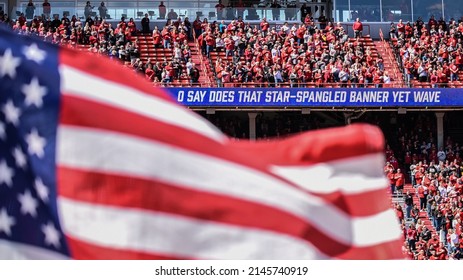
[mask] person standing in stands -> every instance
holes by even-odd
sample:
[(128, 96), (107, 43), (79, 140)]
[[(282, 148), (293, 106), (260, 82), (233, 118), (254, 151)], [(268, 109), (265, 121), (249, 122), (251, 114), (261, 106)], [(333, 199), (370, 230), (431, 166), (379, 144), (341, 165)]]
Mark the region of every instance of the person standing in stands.
[(171, 9), (167, 16), (168, 19), (172, 20), (176, 20), (178, 18), (178, 14), (173, 10), (175, 9)]
[(107, 17), (107, 7), (106, 7), (104, 2), (101, 2), (100, 6), (98, 7), (99, 15), (102, 19), (106, 19)]
[(28, 5), (27, 3), (25, 14), (26, 12), (26, 18), (28, 19), (32, 19), (34, 16), (34, 12), (36, 7), (35, 6), (32, 0), (29, 0)]
[(165, 6), (163, 1), (161, 1), (159, 7), (158, 5), (159, 13), (159, 19), (165, 19), (167, 11), (166, 6)]
[(219, 0), (218, 4), (215, 6), (216, 10), (217, 20), (222, 20), (223, 18), (223, 14), (225, 6), (222, 4), (222, 0)]
[(406, 218), (409, 219), (411, 218), (411, 213), (413, 206), (413, 197), (410, 193), (410, 191), (407, 191), (404, 201), (406, 206)]
[(394, 175), (396, 190), (399, 196), (403, 194), (404, 185), (405, 181), (405, 177), (403, 173), (402, 174), (401, 169), (397, 169), (397, 173)]
[(363, 29), (363, 24), (361, 23), (359, 18), (356, 18), (356, 20), (353, 25), (354, 35), (355, 38), (362, 37)]
[(50, 19), (51, 9), (51, 4), (47, 1), (49, 0), (44, 0), (43, 5), (42, 3), (43, 9), (43, 14), (44, 18), (48, 19), (49, 17)]
[(94, 6), (91, 5), (90, 1), (88, 1), (87, 0), (86, 5), (84, 8), (84, 14), (85, 18), (86, 18), (90, 17), (93, 10)]
[(142, 29), (142, 33), (145, 34), (150, 34), (150, 21), (148, 15), (149, 14), (145, 14), (144, 18), (141, 21)]
[(196, 67), (194, 63), (193, 62), (192, 67), (190, 70), (190, 75), (189, 73), (190, 79), (191, 86), (192, 85), (198, 83), (199, 79), (200, 73), (199, 69)]

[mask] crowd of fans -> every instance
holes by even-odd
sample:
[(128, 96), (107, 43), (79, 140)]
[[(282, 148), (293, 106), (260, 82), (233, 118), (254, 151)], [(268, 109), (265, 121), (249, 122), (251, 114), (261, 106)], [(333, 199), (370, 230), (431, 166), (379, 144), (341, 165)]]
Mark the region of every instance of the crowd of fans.
[[(429, 151), (430, 158), (436, 157), (436, 161), (432, 160), (428, 164), (426, 159), (410, 165), (410, 180), (413, 187), (411, 191), (407, 190), (403, 195), (405, 203), (396, 205), (396, 210), (403, 229), (405, 242), (403, 250), (411, 259), (463, 259), (463, 247), (461, 243), (463, 224), (460, 219), (463, 212), (463, 183), (462, 176), (463, 164), (459, 156), (454, 156), (461, 150), (450, 145), (444, 150), (437, 151), (433, 144), (427, 143), (424, 150)], [(394, 168), (394, 164), (389, 162), (384, 171), (389, 179), (392, 188), (401, 194), (405, 178), (400, 168)], [(424, 219), (429, 219), (433, 225), (425, 225)], [(425, 213), (424, 217), (419, 213)], [(417, 199), (413, 199), (415, 195)]]
[[(391, 191), (404, 201), (395, 205), (397, 214), (403, 230), (405, 243), (403, 247), (404, 253), (413, 259), (463, 259), (463, 247), (459, 240), (463, 237), (461, 217), (463, 213), (463, 161), (461, 155), (463, 155), (463, 147), (448, 137), (445, 142), (443, 147), (439, 149), (432, 131), (437, 131), (431, 124), (436, 121), (431, 120), (432, 116), (422, 114), (410, 117), (408, 122), (404, 122), (399, 126), (395, 124), (396, 132), (390, 134), (390, 143), (386, 148), (386, 161), (385, 174), (389, 180)], [(388, 131), (392, 128), (390, 123), (380, 127)], [(432, 223), (426, 227), (425, 223), (426, 218)], [(412, 187), (404, 189), (404, 184), (411, 184)]]
[[(10, 25), (16, 33), (39, 36), (52, 43), (75, 47), (79, 45), (89, 45), (88, 51), (122, 61), (144, 75), (152, 82), (159, 85), (170, 85), (174, 80), (189, 79), (190, 83), (198, 82), (200, 72), (191, 60), (192, 55), (187, 42), (196, 36), (202, 52), (208, 57), (218, 86), (236, 86), (244, 84), (266, 87), (281, 86), (328, 86), (333, 83), (343, 87), (378, 87), (392, 82), (388, 72), (384, 70), (383, 59), (361, 41), (363, 26), (358, 18), (353, 25), (355, 39), (349, 38), (342, 24), (326, 21), (315, 23), (311, 12), (307, 11), (301, 24), (285, 24), (273, 27), (264, 17), (259, 25), (252, 26), (240, 16), (228, 23), (223, 20), (208, 22), (207, 17), (202, 20), (198, 17), (194, 22), (177, 17), (167, 16), (164, 5), (162, 16), (168, 20), (163, 28), (150, 30), (148, 14), (142, 18), (140, 30), (133, 18), (123, 19), (114, 26), (106, 22), (107, 9), (102, 1), (98, 9), (99, 16), (92, 12), (94, 8), (89, 1), (84, 8), (84, 19), (64, 14), (61, 19), (56, 15), (50, 18), (50, 3), (46, 0), (43, 4), (43, 15), (34, 15), (35, 5), (30, 0), (26, 7), (25, 14), (20, 14), (14, 22), (5, 13), (0, 13), (0, 21)], [(410, 85), (419, 82), (435, 87), (444, 87), (459, 80), (458, 74), (463, 68), (463, 53), (461, 40), (463, 35), (463, 22), (452, 19), (448, 22), (431, 17), (426, 25), (421, 18), (413, 23), (400, 21), (396, 24), (391, 23), (390, 36), (394, 41), (398, 57), (403, 67), (406, 82)], [(139, 32), (152, 35), (154, 45), (159, 48), (172, 50), (164, 61), (145, 61), (140, 58), (139, 43), (134, 36)]]
[[(219, 86), (252, 83), (258, 86), (276, 86), (287, 83), (293, 87), (306, 85), (319, 86), (337, 82), (342, 86), (380, 86), (391, 81), (384, 68), (381, 57), (373, 57), (373, 51), (360, 40), (363, 26), (359, 20), (353, 25), (357, 39), (350, 40), (341, 24), (334, 25), (329, 22), (318, 27), (309, 13), (301, 25), (284, 23), (280, 28), (271, 27), (269, 22), (264, 18), (259, 26), (253, 26), (243, 21), (241, 17), (227, 24), (222, 20), (220, 24), (216, 22), (209, 23), (207, 19), (197, 18), (192, 24), (187, 18), (174, 20), (168, 19), (164, 27), (150, 31), (148, 14), (141, 21), (141, 30), (137, 29), (137, 24), (131, 17), (128, 21), (124, 18), (114, 27), (102, 17), (92, 16), (91, 11), (94, 7), (87, 1), (85, 22), (76, 16), (69, 18), (66, 14), (60, 19), (56, 14), (54, 18), (35, 16), (29, 22), (26, 15), (21, 14), (15, 22), (11, 24), (14, 31), (21, 34), (43, 37), (45, 41), (72, 47), (87, 45), (90, 52), (123, 61), (156, 85), (171, 85), (176, 80), (189, 79), (190, 85), (198, 82), (200, 73), (198, 68), (193, 62), (188, 40), (192, 40), (194, 34), (204, 55), (218, 54), (212, 68)], [(135, 34), (151, 34), (154, 46), (158, 49), (171, 50), (163, 53), (166, 59), (144, 61), (140, 56), (140, 45)]]
[(448, 23), (442, 19), (437, 20), (432, 16), (426, 25), (420, 17), (414, 24), (409, 22), (405, 23), (400, 20), (396, 25), (392, 23), (390, 32), (391, 38), (396, 39), (396, 51), (402, 62), (407, 83), (411, 86), (414, 82), (429, 83), (431, 87), (446, 87), (453, 82), (458, 81), (458, 72), (463, 69), (463, 51), (461, 41), (463, 34), (463, 21), (457, 21), (452, 18)]
[[(86, 17), (85, 21), (75, 16), (69, 17), (65, 13), (61, 19), (57, 14), (51, 18), (45, 15), (37, 16), (20, 14), (15, 21), (10, 20), (3, 12), (0, 16), (0, 22), (9, 26), (15, 32), (22, 35), (37, 36), (50, 43), (75, 48), (86, 50), (94, 54), (107, 56), (111, 59), (120, 61), (145, 77), (156, 85), (165, 86), (172, 84), (176, 80), (184, 79), (189, 80), (190, 84), (198, 82), (200, 71), (192, 61), (192, 55), (187, 41), (192, 39), (192, 33), (191, 24), (187, 17), (183, 20), (179, 19), (174, 21), (169, 19), (162, 30), (154, 29), (152, 33), (150, 29), (146, 30), (147, 15), (141, 20), (142, 30), (138, 29), (140, 25), (136, 23), (133, 18), (127, 19), (123, 18), (114, 26), (106, 21), (105, 17), (92, 16), (90, 12), (93, 7), (87, 1)], [(161, 60), (150, 59), (145, 61), (141, 58), (139, 42), (136, 35), (141, 34), (152, 35), (154, 43), (157, 48), (163, 48), (169, 50)], [(100, 9), (100, 14), (106, 14), (105, 10)], [(100, 7), (104, 5), (104, 1)]]
[(288, 84), (292, 87), (310, 84), (320, 86), (324, 84), (337, 83), (344, 87), (353, 87), (380, 86), (384, 83), (390, 83), (391, 79), (385, 70), (382, 57), (373, 55), (373, 51), (370, 46), (365, 46), (361, 39), (363, 26), (359, 19), (354, 25), (355, 39), (350, 40), (343, 26), (339, 23), (335, 25), (330, 22), (320, 25), (316, 24), (309, 13), (302, 24), (293, 24), (285, 23), (279, 27), (274, 27), (264, 18), (258, 26), (253, 26), (239, 18), (227, 24), (223, 21), (210, 23), (203, 21), (193, 25), (198, 38), (203, 54), (210, 58), (219, 86), (236, 85), (244, 83), (254, 84), (258, 86), (277, 86), (281, 84)]

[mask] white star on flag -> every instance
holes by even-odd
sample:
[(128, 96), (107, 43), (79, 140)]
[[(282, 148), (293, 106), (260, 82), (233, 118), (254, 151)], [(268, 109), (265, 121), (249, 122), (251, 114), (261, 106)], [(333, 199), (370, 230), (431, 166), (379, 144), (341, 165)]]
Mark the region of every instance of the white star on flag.
[(23, 53), (27, 59), (34, 61), (39, 64), (44, 60), (46, 56), (46, 52), (42, 50), (34, 43), (32, 45), (25, 47), (24, 46)]
[(15, 220), (12, 216), (8, 216), (8, 214), (5, 208), (2, 208), (0, 211), (0, 233), (3, 232), (7, 235), (10, 236), (11, 236), (11, 227), (15, 224)]
[(21, 148), (18, 146), (17, 148), (16, 146), (12, 152), (12, 154), (15, 160), (17, 166), (25, 170), (27, 163), (26, 155), (23, 152)]
[(28, 107), (29, 106), (33, 104), (35, 105), (39, 108), (42, 106), (43, 102), (43, 97), (46, 95), (47, 91), (46, 87), (40, 86), (39, 82), (37, 78), (33, 78), (30, 83), (31, 84), (25, 85), (23, 85), (21, 89), (23, 93), (24, 93), (26, 97), (25, 99), (25, 103)]
[(5, 126), (3, 122), (0, 121), (0, 139), (5, 140), (6, 136)]
[(2, 110), (5, 116), (6, 121), (16, 126), (18, 125), (20, 114), (21, 116), (21, 111), (19, 108), (15, 107), (14, 103), (10, 100), (9, 99), (7, 103), (3, 105)]
[(48, 200), (49, 192), (48, 188), (44, 184), (40, 178), (37, 178), (35, 181), (34, 185), (35, 189), (36, 190), (38, 195), (43, 202), (47, 202)]
[(45, 138), (41, 137), (36, 129), (32, 129), (32, 130), (26, 137), (26, 141), (28, 145), (28, 151), (30, 155), (35, 155), (41, 159), (44, 155), (44, 148), (46, 144), (46, 142)]
[(48, 222), (48, 224), (42, 226), (42, 231), (45, 235), (45, 243), (48, 245), (56, 247), (54, 248), (59, 248), (60, 246), (60, 235), (57, 229), (55, 228), (53, 223), (52, 222)]
[(26, 189), (25, 193), (23, 194), (19, 194), (18, 197), (18, 201), (20, 202), (21, 206), (21, 213), (25, 215), (29, 214), (33, 217), (37, 217), (37, 212), (38, 202), (31, 194), (29, 190)]
[(11, 49), (7, 49), (3, 55), (4, 56), (0, 56), (0, 77), (5, 77), (3, 76), (8, 75), (13, 80), (16, 76), (16, 69), (20, 64), (21, 59), (19, 58), (15, 58), (12, 54), (12, 53)]
[(0, 163), (0, 185), (4, 183), (9, 187), (12, 187), (12, 179), (14, 175), (14, 170), (8, 166), (5, 160), (2, 160)]

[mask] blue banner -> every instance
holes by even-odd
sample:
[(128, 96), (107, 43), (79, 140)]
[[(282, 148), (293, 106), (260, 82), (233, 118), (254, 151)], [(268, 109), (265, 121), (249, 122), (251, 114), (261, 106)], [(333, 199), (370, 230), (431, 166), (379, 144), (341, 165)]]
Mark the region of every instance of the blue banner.
[(440, 107), (463, 106), (463, 89), (426, 88), (316, 88), (166, 88), (178, 102), (186, 106), (195, 107)]

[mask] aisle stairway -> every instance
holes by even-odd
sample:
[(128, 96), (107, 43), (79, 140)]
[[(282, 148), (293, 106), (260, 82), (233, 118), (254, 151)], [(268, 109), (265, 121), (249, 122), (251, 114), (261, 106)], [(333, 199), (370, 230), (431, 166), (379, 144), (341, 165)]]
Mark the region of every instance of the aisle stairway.
[[(134, 36), (139, 40), (140, 56), (141, 59), (145, 64), (150, 58), (151, 62), (163, 62), (165, 58), (167, 61), (171, 61), (173, 56), (173, 49), (155, 48), (153, 41), (151, 36), (147, 35), (137, 35), (138, 36)], [(195, 42), (189, 42), (188, 44), (190, 48), (192, 56), (192, 61), (200, 71), (199, 85), (204, 86), (204, 87), (209, 85), (209, 78), (206, 74), (203, 64), (199, 55), (199, 51)], [(185, 76), (181, 77), (179, 81), (175, 80), (172, 84), (172, 86), (176, 86), (183, 87), (189, 86), (189, 77)]]
[[(434, 228), (430, 219), (428, 216), (426, 211), (422, 211), (419, 215), (420, 219), (424, 221), (424, 223), (433, 234), (435, 232), (435, 228)], [(419, 206), (419, 199), (416, 195), (415, 193), (416, 191), (414, 187), (410, 184), (406, 184), (404, 187), (404, 192), (405, 194), (408, 190), (413, 196), (413, 202), (414, 204)]]
[(392, 81), (392, 87), (404, 87), (405, 85), (403, 77), (397, 61), (394, 55), (391, 47), (388, 42), (384, 41), (375, 41), (374, 44), (378, 52), (383, 59), (385, 70), (386, 72), (387, 70)]

